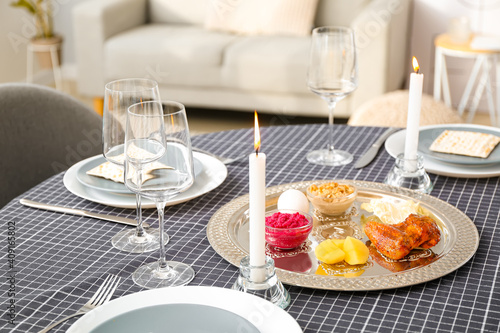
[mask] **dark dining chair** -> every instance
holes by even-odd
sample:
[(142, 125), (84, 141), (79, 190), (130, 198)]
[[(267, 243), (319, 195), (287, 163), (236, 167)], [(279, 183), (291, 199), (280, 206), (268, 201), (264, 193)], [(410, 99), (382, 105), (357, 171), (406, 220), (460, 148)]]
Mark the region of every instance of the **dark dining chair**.
[(102, 152), (102, 118), (92, 110), (79, 101), (68, 95), (50, 88), (32, 84), (9, 83), (0, 85), (0, 208), (12, 199), (44, 180), (64, 170), (79, 161)]

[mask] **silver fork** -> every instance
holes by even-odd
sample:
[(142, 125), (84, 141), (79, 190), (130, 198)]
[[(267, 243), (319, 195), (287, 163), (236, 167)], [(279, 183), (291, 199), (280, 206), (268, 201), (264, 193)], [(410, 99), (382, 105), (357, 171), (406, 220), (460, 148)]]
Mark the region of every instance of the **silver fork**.
[(223, 164), (227, 165), (240, 160), (248, 156), (249, 155), (242, 155), (235, 158), (230, 158), (222, 156), (216, 155), (214, 154), (199, 148), (193, 147), (192, 146), (192, 150), (198, 152), (214, 157), (220, 160)]
[(84, 314), (105, 303), (108, 302), (115, 291), (121, 278), (117, 276), (113, 275), (109, 275), (102, 284), (97, 291), (89, 301), (80, 309), (75, 313), (71, 315), (67, 316), (56, 322), (47, 327), (38, 333), (45, 333), (61, 323), (73, 317)]

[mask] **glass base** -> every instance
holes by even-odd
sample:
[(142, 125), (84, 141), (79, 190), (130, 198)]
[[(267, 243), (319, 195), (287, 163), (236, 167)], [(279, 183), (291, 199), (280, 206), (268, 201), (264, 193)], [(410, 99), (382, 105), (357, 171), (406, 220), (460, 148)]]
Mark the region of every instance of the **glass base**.
[(404, 154), (400, 154), (397, 158), (394, 166), (387, 176), (384, 182), (386, 184), (394, 186), (407, 188), (419, 192), (429, 194), (433, 189), (433, 185), (427, 172), (425, 171), (423, 163), (423, 157), (418, 154), (416, 159), (405, 159)]
[[(136, 229), (132, 230), (125, 230), (115, 235), (111, 240), (113, 246), (117, 249), (125, 252), (134, 253), (142, 253), (149, 252), (157, 250), (160, 246), (159, 241), (159, 230), (151, 230), (145, 231), (144, 237), (136, 237)], [(168, 243), (169, 239), (168, 235), (164, 232), (164, 244)]]
[(240, 272), (238, 277), (232, 288), (232, 289), (252, 294), (265, 299), (283, 309), (289, 305), (291, 300), (288, 291), (283, 286), (276, 276), (275, 271), (274, 261), (271, 257), (266, 257), (266, 263), (262, 266), (251, 266), (249, 256), (245, 256), (240, 263)]
[(337, 166), (346, 165), (353, 161), (353, 157), (350, 153), (343, 151), (339, 150), (335, 150), (332, 152), (326, 149), (321, 149), (323, 150), (318, 150), (312, 151), (307, 154), (307, 160), (311, 163), (319, 165), (333, 166)]
[(153, 262), (140, 267), (132, 274), (133, 281), (138, 285), (150, 289), (154, 289), (166, 287), (173, 287), (186, 285), (193, 280), (195, 273), (191, 266), (179, 262), (169, 261), (167, 262), (169, 269), (159, 270), (158, 266), (158, 262)]

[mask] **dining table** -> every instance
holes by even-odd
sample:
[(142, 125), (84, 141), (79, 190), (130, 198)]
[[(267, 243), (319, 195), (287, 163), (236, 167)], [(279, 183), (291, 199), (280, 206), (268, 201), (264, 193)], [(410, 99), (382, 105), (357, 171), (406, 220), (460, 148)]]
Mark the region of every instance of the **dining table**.
[[(305, 332), (500, 332), (500, 177), (455, 177), (429, 173), (434, 186), (430, 196), (446, 203), (463, 212), (476, 228), (479, 239), (477, 249), (468, 260), (443, 276), (419, 283), (393, 288), (379, 288), (363, 290), (339, 290), (335, 288), (317, 288), (283, 283), (292, 298), (286, 310)], [(131, 227), (97, 219), (36, 209), (24, 206), (18, 201), (22, 198), (110, 215), (135, 218), (135, 209), (113, 207), (79, 197), (68, 190), (63, 181), (65, 172), (61, 172), (42, 182), (13, 200), (0, 210), (0, 217), (3, 227), (1, 240), (3, 276), (1, 332), (37, 332), (59, 318), (74, 313), (90, 298), (108, 273), (122, 278), (112, 300), (145, 290), (134, 284), (131, 275), (140, 265), (158, 259), (158, 251), (139, 254), (122, 252), (112, 247), (111, 237), (120, 231)], [(249, 162), (246, 158), (227, 165), (227, 178), (216, 188), (191, 200), (165, 207), (166, 231), (171, 239), (166, 246), (166, 258), (192, 265), (196, 274), (189, 286), (231, 288), (239, 275), (239, 268), (218, 253), (207, 239), (207, 226), (212, 218), (222, 207), (249, 192)], [(328, 140), (328, 124), (287, 125), (277, 116), (273, 126), (261, 127), (261, 152), (266, 154), (266, 187), (308, 181), (335, 179), (382, 183), (396, 161), (383, 147), (372, 163), (356, 170), (353, 163), (335, 167), (310, 164), (306, 158), (308, 152), (325, 146)], [(253, 129), (249, 128), (197, 135), (192, 137), (192, 145), (221, 156), (236, 157), (253, 152)], [(356, 161), (387, 128), (379, 127), (358, 127), (336, 124), (334, 128), (335, 147), (350, 152)], [(153, 227), (158, 226), (156, 209), (144, 209), (144, 220)], [(64, 332), (79, 318), (73, 318), (54, 328), (52, 332)]]

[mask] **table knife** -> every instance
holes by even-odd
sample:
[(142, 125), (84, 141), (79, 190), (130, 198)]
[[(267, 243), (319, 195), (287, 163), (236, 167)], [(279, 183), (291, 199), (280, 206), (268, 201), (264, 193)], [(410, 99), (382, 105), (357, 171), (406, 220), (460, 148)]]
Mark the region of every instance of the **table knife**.
[[(88, 217), (129, 225), (133, 226), (137, 226), (136, 220), (122, 217), (91, 212), (79, 209), (71, 208), (67, 207), (48, 204), (37, 202), (22, 198), (24, 199), (20, 199), (20, 203), (26, 206), (51, 211), (68, 214)], [(149, 228), (148, 224), (143, 222), (143, 228)]]
[(354, 168), (362, 168), (366, 166), (371, 163), (376, 156), (380, 148), (388, 137), (394, 133), (400, 130), (399, 128), (389, 128), (373, 143), (363, 155), (359, 158), (354, 166)]

